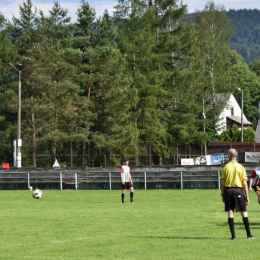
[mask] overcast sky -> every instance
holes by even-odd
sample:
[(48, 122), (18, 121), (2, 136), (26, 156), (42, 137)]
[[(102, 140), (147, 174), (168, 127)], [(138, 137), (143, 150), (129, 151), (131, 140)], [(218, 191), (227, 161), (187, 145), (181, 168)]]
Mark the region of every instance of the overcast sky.
[[(260, 0), (245, 0), (247, 1), (239, 0), (215, 0), (215, 5), (223, 5), (227, 11), (230, 9), (236, 9), (234, 10), (243, 9), (256, 9), (260, 10)], [(19, 18), (19, 5), (23, 5), (23, 2), (27, 2), (27, 0), (0, 0), (0, 12), (6, 19), (11, 20), (13, 14), (17, 18)], [(95, 9), (97, 16), (101, 16), (104, 10), (107, 9), (112, 15), (113, 8), (117, 2), (116, 0), (84, 0), (87, 2)], [(76, 14), (77, 10), (80, 5), (80, 0), (57, 0), (61, 7), (69, 10), (69, 14), (72, 18), (72, 22), (76, 22)], [(42, 10), (47, 17), (48, 11), (51, 10), (54, 2), (54, 0), (32, 0), (33, 5), (38, 9), (36, 10)], [(207, 1), (195, 0), (183, 0), (183, 4), (187, 4), (189, 13), (192, 13), (196, 10), (203, 10), (205, 5)]]

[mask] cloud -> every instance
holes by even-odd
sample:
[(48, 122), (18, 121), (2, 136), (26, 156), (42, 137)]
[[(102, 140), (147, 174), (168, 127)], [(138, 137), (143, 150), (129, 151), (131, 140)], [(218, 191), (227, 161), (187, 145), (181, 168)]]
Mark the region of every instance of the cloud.
[[(215, 4), (218, 5), (224, 6), (226, 10), (233, 9), (237, 10), (240, 9), (260, 9), (260, 0), (251, 0), (247, 1), (243, 0), (214, 0)], [(23, 2), (26, 2), (26, 0), (1, 0), (0, 5), (0, 12), (6, 19), (11, 20), (13, 15), (17, 18), (21, 17), (20, 16), (19, 11), (19, 5), (23, 6)], [(96, 17), (100, 17), (104, 12), (106, 8), (111, 15), (114, 10), (114, 6), (117, 4), (116, 0), (86, 0), (90, 6), (94, 8), (96, 12)], [(76, 22), (77, 17), (76, 13), (80, 5), (80, 0), (57, 0), (61, 7), (66, 9), (69, 11), (68, 15), (72, 18), (71, 22)], [(53, 6), (54, 0), (32, 0), (33, 5), (37, 8), (38, 12), (40, 9), (47, 17), (49, 13)], [(192, 13), (197, 10), (203, 10), (207, 1), (195, 0), (183, 0), (183, 4), (187, 4), (189, 13)]]
[[(5, 0), (0, 2), (0, 12), (6, 19), (11, 21), (13, 16), (13, 15), (17, 18), (21, 17), (20, 16), (19, 12), (20, 10), (19, 6), (23, 6), (23, 2), (26, 2), (26, 0)], [(100, 1), (93, 0), (89, 1), (85, 1), (88, 2), (90, 6), (94, 8), (96, 12), (96, 16), (98, 17), (102, 15), (107, 8), (108, 12), (112, 14), (113, 10), (113, 6), (114, 7), (116, 3), (112, 0), (108, 1)], [(80, 0), (62, 1), (57, 0), (59, 1), (58, 2), (62, 8), (66, 9), (69, 11), (68, 15), (72, 18), (72, 22), (76, 22), (77, 16), (76, 14), (78, 9), (80, 5)], [(41, 1), (39, 0), (37, 1), (32, 1), (33, 5), (33, 7), (37, 7), (37, 11), (43, 11), (44, 15), (48, 16), (49, 15), (49, 11), (51, 10), (53, 6), (54, 0), (49, 2), (45, 0)]]
[(22, 1), (4, 1), (0, 3), (0, 12), (6, 19), (11, 20), (13, 13), (14, 15), (19, 14), (19, 5), (20, 3), (21, 5)]

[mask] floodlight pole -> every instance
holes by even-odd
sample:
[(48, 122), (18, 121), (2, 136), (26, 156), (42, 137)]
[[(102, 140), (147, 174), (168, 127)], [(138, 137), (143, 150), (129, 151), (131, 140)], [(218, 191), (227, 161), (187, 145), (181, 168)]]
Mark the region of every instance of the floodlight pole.
[(14, 166), (18, 167), (16, 168), (21, 168), (21, 157), (22, 159), (21, 152), (22, 141), (21, 136), (21, 78), (22, 72), (26, 71), (27, 70), (32, 66), (30, 65), (29, 65), (25, 68), (22, 70), (20, 70), (14, 66), (10, 61), (8, 64), (8, 65), (18, 72), (18, 110), (17, 129), (17, 151), (16, 162)]
[(243, 111), (244, 103), (243, 105), (244, 101), (244, 92), (242, 88), (241, 94), (242, 98), (241, 96), (241, 142), (245, 141), (243, 139)]
[(18, 74), (19, 79), (18, 82), (18, 119), (17, 136), (17, 167), (20, 168), (21, 168), (21, 148), (22, 144), (21, 135), (21, 71), (19, 71)]
[(243, 105), (244, 101), (244, 93), (243, 89), (239, 88), (237, 88), (241, 93), (241, 142), (243, 142), (243, 109), (244, 103)]
[[(205, 85), (205, 86), (202, 92), (202, 102), (203, 110), (202, 115), (204, 120), (203, 127), (203, 131), (205, 135), (206, 129), (205, 123), (206, 119), (205, 106), (205, 92), (208, 87), (208, 85)], [(206, 157), (207, 154), (207, 144), (208, 143), (204, 142), (204, 151)]]

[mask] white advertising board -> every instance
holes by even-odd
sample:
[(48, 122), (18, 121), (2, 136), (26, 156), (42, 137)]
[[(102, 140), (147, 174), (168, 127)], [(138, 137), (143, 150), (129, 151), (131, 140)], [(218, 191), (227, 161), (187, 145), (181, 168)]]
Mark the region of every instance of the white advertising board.
[(258, 163), (260, 160), (260, 153), (258, 152), (245, 152), (245, 162)]
[(193, 158), (190, 158), (186, 159), (181, 159), (181, 165), (194, 165), (194, 159)]

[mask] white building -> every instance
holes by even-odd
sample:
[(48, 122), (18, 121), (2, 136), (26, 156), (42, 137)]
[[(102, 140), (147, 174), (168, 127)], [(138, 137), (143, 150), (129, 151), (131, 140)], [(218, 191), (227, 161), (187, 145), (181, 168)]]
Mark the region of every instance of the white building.
[(216, 103), (222, 102), (221, 103), (225, 104), (218, 118), (218, 123), (216, 127), (217, 129), (217, 133), (220, 134), (230, 126), (234, 124), (238, 125), (238, 126), (241, 131), (241, 126), (243, 122), (243, 128), (243, 129), (253, 125), (252, 123), (248, 121), (246, 117), (243, 112), (243, 121), (242, 123), (241, 117), (241, 113), (242, 111), (238, 103), (233, 95), (234, 94), (228, 93), (225, 94), (223, 93), (219, 94), (216, 94)]

